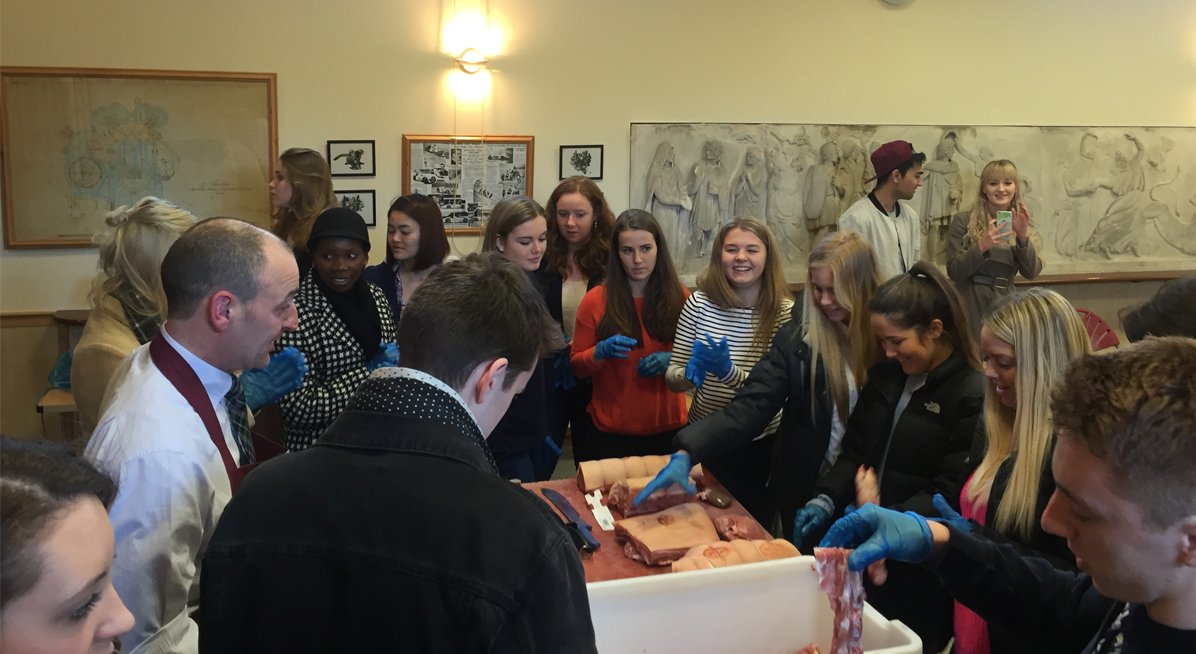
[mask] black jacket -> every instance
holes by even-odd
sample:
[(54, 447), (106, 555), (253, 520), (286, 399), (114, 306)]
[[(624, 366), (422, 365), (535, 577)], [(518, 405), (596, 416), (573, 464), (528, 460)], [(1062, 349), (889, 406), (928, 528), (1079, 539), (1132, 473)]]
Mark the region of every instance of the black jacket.
[(550, 508), (530, 493), (500, 478), (470, 414), (452, 397), (419, 379), (374, 377), (364, 383), (349, 406), (314, 447), (273, 460), (251, 474), (226, 509), (207, 549), (201, 577), (201, 652), (596, 652), (582, 565), (571, 538)]
[(1100, 595), (1087, 574), (1057, 570), (1049, 561), (1022, 555), (1009, 543), (998, 544), (974, 534), (964, 534), (953, 529), (942, 557), (927, 564), (953, 596), (976, 612), (989, 623), (1037, 642), (1041, 651), (1097, 653), (1096, 645), (1102, 637), (1120, 632), (1123, 639), (1121, 654), (1148, 654), (1196, 651), (1196, 631), (1174, 629), (1152, 621), (1141, 605), (1127, 605)]
[(756, 363), (744, 384), (731, 401), (721, 409), (681, 429), (675, 437), (674, 447), (688, 451), (695, 463), (744, 447), (763, 431), (779, 410), (783, 409), (782, 418), (776, 433), (769, 483), (787, 538), (791, 532), (794, 514), (811, 496), (829, 441), (832, 418), (831, 403), (821, 360), (817, 365), (813, 402), (810, 391), (810, 347), (803, 341), (800, 315), (778, 329), (769, 351)]
[[(880, 502), (887, 507), (932, 516), (937, 514), (932, 502), (934, 493), (941, 493), (957, 508), (961, 482), (983, 400), (984, 382), (982, 374), (969, 366), (965, 357), (957, 351), (927, 375), (926, 383), (913, 393), (889, 440), (895, 410), (905, 386), (907, 376), (896, 361), (885, 361), (872, 367), (846, 427), (839, 458), (817, 483), (816, 494), (826, 494), (831, 498), (838, 513), (855, 500), (855, 472), (861, 464), (876, 468), (880, 475)], [(888, 451), (883, 472), (879, 468), (887, 446)]]
[(393, 269), (388, 262), (384, 261), (376, 265), (368, 266), (363, 272), (363, 277), (380, 288), (387, 299), (395, 325), (399, 322), (401, 310), (397, 296), (397, 287)]

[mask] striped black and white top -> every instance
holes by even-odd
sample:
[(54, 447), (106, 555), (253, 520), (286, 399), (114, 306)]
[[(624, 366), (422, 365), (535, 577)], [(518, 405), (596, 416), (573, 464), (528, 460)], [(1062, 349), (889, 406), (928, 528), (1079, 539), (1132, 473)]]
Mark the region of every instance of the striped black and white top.
[[(752, 344), (758, 317), (754, 308), (722, 308), (712, 302), (706, 294), (699, 290), (689, 296), (679, 316), (671, 357), (666, 379), (671, 389), (689, 391), (695, 387), (685, 378), (685, 367), (691, 357), (693, 342), (700, 338), (704, 343), (707, 333), (717, 342), (725, 336), (730, 347), (732, 366), (728, 375), (720, 379), (708, 373), (704, 383), (695, 391), (688, 417), (690, 423), (718, 410), (728, 404), (746, 380), (751, 370), (771, 345), (771, 337), (763, 348)], [(791, 318), (793, 300), (787, 297), (772, 329), (772, 335)], [(757, 438), (773, 434), (780, 423), (779, 411), (761, 435)]]

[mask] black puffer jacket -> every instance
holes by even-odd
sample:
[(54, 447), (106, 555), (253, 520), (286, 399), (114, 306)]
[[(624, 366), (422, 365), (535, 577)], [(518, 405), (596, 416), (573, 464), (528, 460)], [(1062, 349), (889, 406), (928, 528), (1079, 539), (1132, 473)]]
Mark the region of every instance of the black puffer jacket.
[(840, 457), (818, 482), (815, 494), (826, 494), (835, 503), (836, 515), (855, 500), (855, 472), (861, 464), (879, 469), (889, 446), (880, 486), (881, 501), (884, 506), (903, 511), (910, 510), (926, 516), (937, 515), (932, 502), (933, 494), (940, 493), (957, 507), (960, 487), (983, 401), (984, 381), (981, 373), (970, 367), (962, 354), (955, 352), (928, 374), (925, 384), (914, 393), (893, 430), (893, 415), (905, 387), (907, 376), (896, 361), (886, 361), (872, 367), (846, 428)]

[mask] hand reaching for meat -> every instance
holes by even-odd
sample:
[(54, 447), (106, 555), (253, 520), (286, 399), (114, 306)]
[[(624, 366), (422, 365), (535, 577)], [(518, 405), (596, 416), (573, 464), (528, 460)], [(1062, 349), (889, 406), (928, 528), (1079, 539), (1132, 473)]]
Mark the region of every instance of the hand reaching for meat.
[[(856, 495), (856, 506), (861, 507), (868, 504), (880, 505), (879, 482), (874, 468), (861, 465), (858, 469), (855, 477)], [(882, 586), (887, 580), (887, 569), (883, 560), (869, 565), (867, 569), (868, 576), (875, 585)]]
[(925, 518), (913, 512), (902, 513), (868, 504), (835, 522), (821, 542), (820, 547), (855, 548), (848, 560), (849, 569), (858, 571), (877, 561), (887, 558), (913, 563), (919, 563), (929, 558), (933, 552), (933, 539), (931, 530)]
[(676, 484), (685, 489), (687, 493), (692, 494), (696, 493), (696, 488), (690, 479), (690, 471), (692, 467), (691, 456), (685, 451), (678, 451), (671, 456), (668, 464), (644, 488), (635, 498), (632, 505), (637, 506), (654, 492)]

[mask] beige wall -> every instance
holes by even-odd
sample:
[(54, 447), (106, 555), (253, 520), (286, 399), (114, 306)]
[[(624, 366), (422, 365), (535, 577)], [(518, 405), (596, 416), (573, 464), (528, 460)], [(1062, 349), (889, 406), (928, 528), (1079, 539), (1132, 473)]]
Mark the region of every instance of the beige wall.
[[(337, 183), (343, 188), (375, 187), (380, 205), (400, 191), (400, 140), (402, 133), (533, 134), (536, 138), (535, 196), (544, 201), (557, 179), (557, 147), (564, 143), (601, 143), (606, 145), (606, 178), (601, 184), (617, 210), (626, 206), (629, 122), (647, 121), (1196, 126), (1196, 4), (1190, 0), (1152, 0), (1144, 5), (1111, 0), (917, 0), (897, 10), (874, 0), (760, 0), (735, 4), (705, 0), (490, 0), (490, 21), (504, 32), (502, 52), (493, 54), (493, 95), (482, 104), (455, 102), (445, 84), (452, 62), (438, 51), (443, 18), (477, 0), (356, 0), (338, 3), (308, 0), (211, 0), (201, 3), (125, 0), (113, 4), (80, 0), (4, 0), (0, 7), (0, 64), (9, 65), (263, 71), (278, 74), (279, 145), (323, 148), (325, 139), (376, 139), (378, 178)], [(0, 259), (0, 313), (83, 307), (96, 253), (85, 251), (4, 251)], [(1059, 287), (1077, 302), (1111, 318), (1118, 307), (1153, 292), (1156, 283), (1102, 283)], [(473, 251), (475, 240), (460, 238), (456, 250)], [(374, 229), (375, 252), (381, 252), (384, 228)]]

